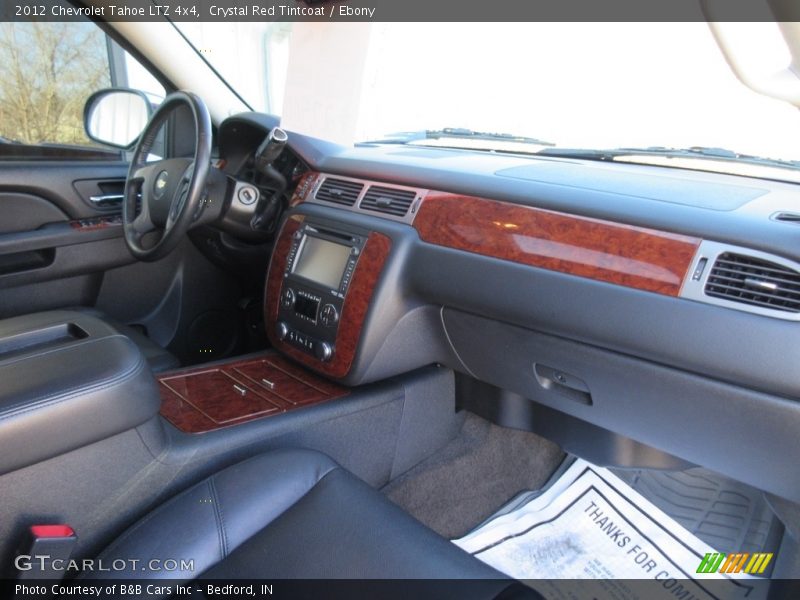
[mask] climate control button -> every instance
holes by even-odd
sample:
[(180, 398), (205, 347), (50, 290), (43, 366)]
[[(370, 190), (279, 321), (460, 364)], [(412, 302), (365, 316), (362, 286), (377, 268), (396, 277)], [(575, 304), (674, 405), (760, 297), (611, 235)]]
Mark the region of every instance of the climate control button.
[(320, 320), (324, 325), (329, 327), (335, 325), (339, 320), (339, 314), (336, 308), (333, 304), (326, 304), (322, 309), (320, 313)]
[(284, 289), (284, 290), (281, 296), (281, 303), (284, 308), (291, 308), (295, 305), (296, 297), (294, 290), (288, 287)]

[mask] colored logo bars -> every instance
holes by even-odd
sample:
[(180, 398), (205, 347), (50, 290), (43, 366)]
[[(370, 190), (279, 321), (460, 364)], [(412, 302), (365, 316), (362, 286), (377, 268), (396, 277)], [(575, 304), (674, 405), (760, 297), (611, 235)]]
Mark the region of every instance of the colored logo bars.
[(696, 571), (698, 573), (738, 573), (742, 572), (750, 574), (762, 574), (765, 570), (773, 557), (773, 553), (736, 553), (732, 554), (716, 553), (706, 553)]

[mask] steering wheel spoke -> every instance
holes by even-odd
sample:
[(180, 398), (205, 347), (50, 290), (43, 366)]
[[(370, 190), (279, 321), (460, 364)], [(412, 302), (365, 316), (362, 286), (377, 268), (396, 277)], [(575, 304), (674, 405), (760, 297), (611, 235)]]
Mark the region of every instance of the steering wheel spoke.
[(189, 188), (188, 181), (184, 184), (182, 184), (175, 196), (171, 205), (167, 218), (165, 230), (168, 231), (174, 226), (181, 213), (184, 209), (188, 194)]
[(142, 212), (135, 218), (131, 224), (133, 230), (139, 240), (146, 234), (156, 229), (156, 226), (153, 224), (148, 215)]
[(142, 182), (147, 181), (152, 173), (153, 169), (152, 165), (145, 165), (135, 169), (131, 174), (130, 173), (128, 178), (130, 182)]

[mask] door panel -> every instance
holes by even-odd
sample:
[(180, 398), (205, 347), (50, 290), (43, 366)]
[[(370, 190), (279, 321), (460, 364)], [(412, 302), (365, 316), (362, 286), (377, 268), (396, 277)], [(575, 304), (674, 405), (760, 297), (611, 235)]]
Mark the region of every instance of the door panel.
[[(95, 307), (122, 322), (141, 325), (152, 339), (171, 350), (186, 364), (217, 356), (208, 354), (212, 348), (221, 356), (237, 347), (241, 340), (241, 310), (237, 307), (243, 291), (236, 279), (213, 265), (199, 252), (188, 238), (170, 255), (151, 264), (134, 261), (125, 243), (120, 224), (110, 222), (119, 212), (119, 206), (98, 206), (90, 200), (91, 196), (121, 194), (128, 166), (124, 163), (109, 164), (54, 162), (0, 163), (0, 319), (44, 310), (81, 306)], [(215, 327), (225, 329), (225, 343), (211, 348), (218, 340), (206, 334)], [(5, 212), (3, 199), (11, 209)]]
[(99, 211), (118, 212), (121, 210), (121, 204), (124, 192), (125, 178), (113, 179), (107, 179), (94, 179), (80, 180), (73, 182), (75, 189), (79, 196), (93, 208)]
[(2, 295), (0, 302), (0, 316), (7, 317), (53, 308), (94, 304), (105, 271), (135, 262), (124, 244), (121, 227), (114, 217), (120, 210), (120, 204), (97, 203), (92, 201), (92, 197), (121, 194), (128, 165), (122, 161), (109, 163), (53, 161), (31, 161), (26, 162), (0, 163), (0, 288)]
[(0, 234), (17, 232), (36, 229), (45, 224), (68, 220), (68, 216), (57, 206), (41, 197), (23, 193), (5, 192), (0, 192)]
[[(8, 192), (28, 194), (48, 201), (58, 208), (70, 219), (79, 219), (108, 214), (109, 208), (98, 209), (90, 200), (90, 196), (104, 191), (100, 184), (106, 185), (124, 182), (127, 174), (128, 165), (125, 161), (105, 162), (83, 161), (40, 161), (28, 161), (0, 162), (0, 192)], [(6, 217), (0, 213), (0, 228)]]
[(38, 311), (62, 308), (69, 306), (91, 306), (102, 282), (102, 273), (92, 274), (45, 281), (39, 283), (9, 287), (4, 283), (0, 284), (0, 319), (26, 314)]
[[(172, 342), (176, 332), (183, 331), (183, 321), (191, 323), (197, 315), (217, 307), (219, 302), (235, 305), (236, 300), (202, 291), (184, 294), (184, 277), (204, 270), (198, 252), (182, 251), (155, 263), (137, 263), (126, 248), (118, 218), (128, 165), (124, 152), (95, 145), (85, 135), (82, 107), (91, 94), (110, 86), (143, 90), (154, 100), (167, 94), (161, 82), (92, 23), (74, 21), (61, 23), (14, 23), (0, 33), (0, 66), (7, 66), (3, 92), (20, 102), (6, 103), (0, 124), (0, 319), (60, 307), (95, 306), (124, 322), (144, 325), (163, 346)], [(233, 287), (221, 272), (197, 281), (210, 289)], [(54, 99), (44, 97), (45, 92), (55, 96), (60, 106), (68, 107), (58, 113), (39, 109)], [(60, 60), (63, 55), (74, 52), (79, 60)]]

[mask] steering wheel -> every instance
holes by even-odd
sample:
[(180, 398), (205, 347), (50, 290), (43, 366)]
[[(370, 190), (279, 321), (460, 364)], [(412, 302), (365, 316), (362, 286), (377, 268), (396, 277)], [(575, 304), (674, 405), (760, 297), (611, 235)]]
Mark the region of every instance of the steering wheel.
[[(154, 261), (164, 257), (175, 248), (187, 232), (203, 208), (205, 188), (209, 173), (212, 144), (212, 126), (208, 109), (199, 97), (189, 92), (178, 91), (168, 95), (149, 120), (134, 151), (125, 185), (123, 205), (123, 228), (125, 241), (133, 256), (142, 261)], [(176, 158), (147, 162), (147, 158), (154, 144), (161, 127), (174, 111), (182, 106), (189, 107), (193, 118), (195, 141), (195, 151), (192, 158)], [(159, 242), (146, 248), (142, 243), (144, 236), (153, 231), (162, 231)], [(141, 196), (141, 208), (137, 216), (137, 199)]]

